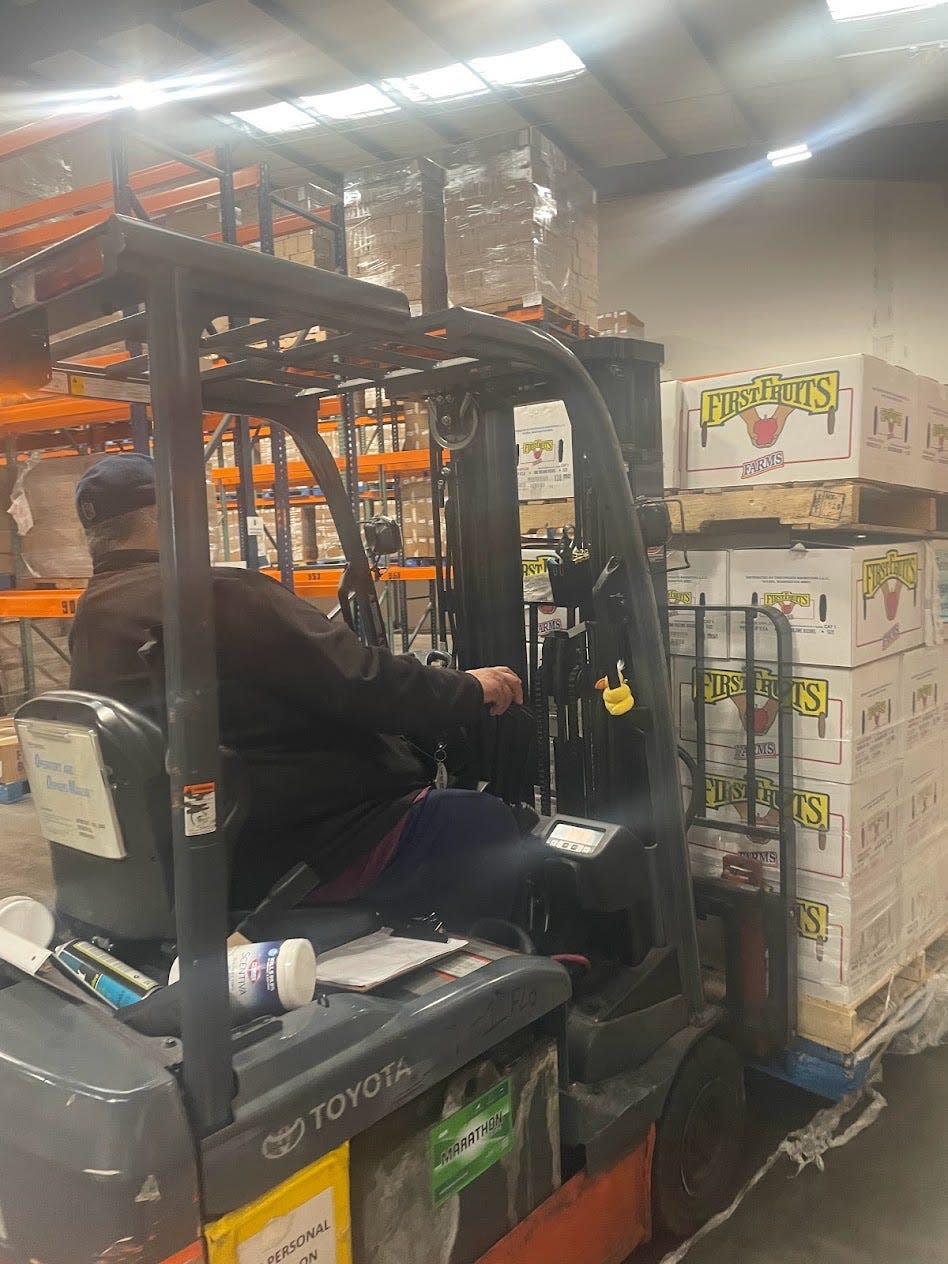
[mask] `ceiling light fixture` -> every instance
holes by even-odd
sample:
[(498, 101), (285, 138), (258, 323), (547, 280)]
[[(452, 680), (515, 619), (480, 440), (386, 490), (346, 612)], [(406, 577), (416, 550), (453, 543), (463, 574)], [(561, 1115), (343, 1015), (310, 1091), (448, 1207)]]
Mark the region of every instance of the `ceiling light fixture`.
[(264, 132), (275, 133), (295, 131), (318, 126), (321, 118), (340, 122), (360, 120), (395, 112), (400, 108), (385, 92), (394, 92), (417, 104), (444, 102), (488, 93), (491, 86), (527, 86), (558, 82), (575, 77), (586, 70), (585, 65), (564, 40), (557, 39), (540, 45), (496, 56), (473, 58), (467, 63), (457, 63), (402, 77), (393, 77), (382, 81), (381, 88), (365, 83), (332, 93), (299, 97), (297, 105), (282, 102), (253, 109), (233, 111), (234, 116)]
[(767, 158), (773, 168), (777, 168), (812, 159), (813, 154), (806, 142), (773, 150), (767, 153)]
[(271, 134), (276, 134), (301, 130), (315, 126), (316, 122), (312, 116), (288, 102), (279, 102), (271, 105), (240, 111), (234, 111), (235, 116), (260, 131)]
[(393, 90), (411, 101), (419, 103), (454, 100), (482, 94), (490, 91), (482, 79), (461, 62), (407, 76), (388, 79), (382, 82), (382, 88)]
[(327, 94), (300, 97), (300, 103), (327, 118), (340, 121), (358, 119), (391, 112), (399, 107), (372, 84), (366, 83), (347, 89)]
[(827, 0), (829, 11), (835, 21), (849, 21), (877, 17), (889, 17), (937, 7), (945, 3), (945, 0)]
[(552, 81), (575, 76), (586, 70), (585, 65), (564, 40), (557, 39), (543, 44), (501, 55), (477, 58), (471, 58), (469, 64), (476, 73), (492, 84), (515, 86)]

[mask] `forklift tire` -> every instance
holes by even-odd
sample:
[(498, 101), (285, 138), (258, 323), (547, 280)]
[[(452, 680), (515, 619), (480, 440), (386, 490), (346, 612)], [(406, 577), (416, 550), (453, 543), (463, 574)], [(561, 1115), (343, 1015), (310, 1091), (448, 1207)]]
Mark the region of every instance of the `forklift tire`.
[(679, 1069), (658, 1124), (652, 1168), (652, 1190), (653, 1212), (656, 1223), (677, 1237), (688, 1237), (725, 1206), (730, 1196), (743, 1143), (745, 1104), (742, 1063), (737, 1052), (726, 1040), (707, 1035), (695, 1045)]

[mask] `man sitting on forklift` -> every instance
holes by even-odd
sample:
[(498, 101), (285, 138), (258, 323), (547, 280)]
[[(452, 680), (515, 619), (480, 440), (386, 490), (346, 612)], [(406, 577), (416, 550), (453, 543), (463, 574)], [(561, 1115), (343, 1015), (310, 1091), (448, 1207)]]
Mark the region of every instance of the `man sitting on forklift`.
[[(485, 705), (494, 716), (523, 701), (522, 682), (507, 666), (463, 671), (426, 666), (415, 657), (364, 645), (342, 620), (334, 621), (267, 576), (252, 570), (221, 566), (213, 574), (221, 742), (244, 762), (251, 805), (233, 856), (231, 902), (236, 907), (251, 907), (280, 875), (302, 859), (310, 863), (322, 881), (315, 898), (339, 903), (358, 897), (381, 909), (391, 905), (418, 915), (435, 912), (461, 930), (480, 917), (510, 917), (521, 863), (520, 832), (511, 810), (496, 797), (465, 790), (432, 788), (432, 762), (410, 739), (436, 743), (479, 718)], [(71, 688), (109, 695), (162, 723), (164, 707), (161, 643), (162, 601), (154, 466), (151, 458), (137, 452), (108, 455), (88, 468), (77, 484), (76, 504), (93, 560), (93, 577), (78, 604), (71, 632)]]

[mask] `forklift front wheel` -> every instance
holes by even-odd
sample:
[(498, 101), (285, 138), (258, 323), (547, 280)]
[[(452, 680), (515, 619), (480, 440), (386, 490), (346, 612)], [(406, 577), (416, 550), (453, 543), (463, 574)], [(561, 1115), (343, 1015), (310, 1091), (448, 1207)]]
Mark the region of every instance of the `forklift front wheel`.
[(652, 1172), (653, 1213), (658, 1224), (678, 1237), (690, 1236), (711, 1216), (722, 1209), (731, 1194), (743, 1139), (745, 1104), (742, 1063), (732, 1044), (710, 1035), (696, 1044), (679, 1070), (658, 1125)]

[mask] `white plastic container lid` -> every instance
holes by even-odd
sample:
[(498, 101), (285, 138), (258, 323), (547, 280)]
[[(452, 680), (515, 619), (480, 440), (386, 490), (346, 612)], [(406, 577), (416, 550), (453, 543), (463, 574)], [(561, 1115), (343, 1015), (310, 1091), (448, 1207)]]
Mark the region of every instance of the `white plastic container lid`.
[(281, 1004), (289, 1011), (300, 1008), (312, 1001), (316, 982), (316, 956), (312, 943), (307, 939), (284, 940), (277, 958), (277, 988)]
[(14, 895), (0, 899), (0, 927), (36, 945), (44, 947), (51, 943), (55, 935), (55, 918), (47, 907), (39, 901), (31, 897), (23, 895)]

